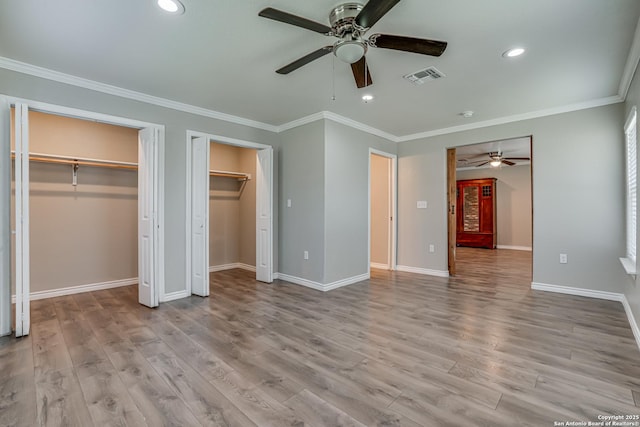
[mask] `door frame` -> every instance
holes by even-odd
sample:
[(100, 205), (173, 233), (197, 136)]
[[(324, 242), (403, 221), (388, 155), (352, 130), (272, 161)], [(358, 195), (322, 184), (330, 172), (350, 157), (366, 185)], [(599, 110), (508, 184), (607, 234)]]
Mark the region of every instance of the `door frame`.
[(371, 267), (371, 168), (371, 156), (373, 154), (390, 159), (390, 173), (389, 192), (390, 212), (391, 220), (389, 226), (389, 270), (396, 270), (397, 268), (397, 184), (397, 155), (376, 149), (370, 147), (368, 157), (368, 215), (367, 263), (367, 272)]
[[(266, 150), (273, 150), (273, 146), (265, 144), (197, 131), (187, 130), (186, 137), (186, 190), (185, 194), (186, 218), (186, 247), (185, 280), (186, 286), (185, 295), (176, 296), (176, 298), (187, 296), (192, 294), (192, 234), (192, 212), (193, 166), (192, 156), (194, 139), (203, 137), (207, 139), (206, 158), (207, 170), (210, 170), (210, 144), (214, 142), (244, 148), (256, 149), (257, 151)], [(270, 272), (267, 283), (271, 283), (274, 277), (273, 252), (274, 248), (273, 231), (274, 220), (273, 215), (273, 187), (274, 179), (273, 156), (271, 156), (271, 166), (266, 176), (266, 183), (256, 185), (256, 197), (261, 187), (265, 193), (270, 213), (270, 232), (268, 236), (270, 252), (269, 260)], [(204, 220), (205, 228), (204, 236), (205, 242), (205, 252), (208, 253), (209, 241), (209, 209), (205, 208), (206, 216)], [(256, 229), (260, 220), (258, 210), (260, 208), (256, 202)], [(256, 171), (256, 181), (265, 177)], [(207, 273), (209, 270), (209, 260), (207, 256)], [(255, 257), (259, 255), (257, 249)]]
[[(156, 249), (152, 252), (154, 259), (155, 274), (154, 289), (156, 303), (161, 300), (165, 290), (165, 274), (163, 266), (164, 262), (164, 183), (165, 129), (163, 125), (122, 117), (85, 110), (4, 95), (0, 95), (0, 104), (3, 124), (10, 120), (10, 107), (20, 103), (26, 105), (29, 111), (35, 111), (55, 115), (93, 121), (141, 130), (147, 128), (156, 128), (158, 137), (155, 142), (157, 146), (157, 154), (154, 158), (155, 173), (154, 179), (156, 183), (153, 195), (156, 203), (155, 226)], [(11, 300), (5, 301), (0, 296), (0, 335), (7, 333), (3, 320), (11, 310)], [(2, 141), (0, 145), (4, 151), (10, 150), (10, 129), (1, 128), (0, 137)], [(9, 287), (9, 295), (11, 285), (10, 280), (6, 284), (4, 278), (7, 274), (4, 270), (0, 275), (0, 284), (3, 288), (2, 295), (6, 293), (5, 287)], [(1, 234), (11, 233), (11, 225), (4, 224), (0, 229)], [(1, 186), (6, 187), (8, 183), (0, 182)], [(10, 159), (10, 152), (1, 154), (5, 155)], [(2, 234), (1, 239), (6, 240), (7, 236)], [(11, 180), (9, 179), (9, 190), (11, 185)], [(6, 221), (3, 215), (2, 220)]]

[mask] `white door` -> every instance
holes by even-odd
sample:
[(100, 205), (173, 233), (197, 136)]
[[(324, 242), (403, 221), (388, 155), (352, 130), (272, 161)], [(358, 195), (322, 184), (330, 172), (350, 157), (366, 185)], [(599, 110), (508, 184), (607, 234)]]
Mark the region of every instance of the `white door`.
[(157, 170), (158, 160), (158, 129), (150, 127), (139, 131), (138, 164), (138, 247), (139, 303), (149, 307), (158, 307), (158, 294), (156, 285), (159, 275), (157, 271), (159, 267), (157, 259), (158, 244), (157, 240), (158, 232), (157, 214), (158, 194), (158, 174)]
[(28, 108), (26, 104), (16, 103), (15, 108), (15, 126), (14, 130), (15, 140), (15, 223), (16, 230), (15, 241), (15, 254), (16, 312), (15, 333), (16, 337), (28, 335), (30, 327), (30, 298), (29, 239), (29, 155)]
[(272, 186), (273, 170), (273, 150), (270, 146), (269, 148), (257, 150), (257, 157), (256, 174), (257, 174), (256, 191), (256, 279), (260, 281), (270, 283), (273, 281), (272, 257), (272, 236), (273, 232), (272, 219), (272, 196), (273, 190)]
[(0, 101), (0, 336), (11, 334), (11, 258), (10, 254), (11, 240), (11, 159), (10, 153), (11, 149), (10, 134), (10, 105), (7, 99), (2, 98)]
[(208, 244), (209, 192), (209, 138), (199, 137), (192, 140), (192, 160), (191, 180), (192, 184), (191, 195), (191, 276), (191, 293), (204, 297), (209, 296), (209, 276), (208, 272), (209, 256)]

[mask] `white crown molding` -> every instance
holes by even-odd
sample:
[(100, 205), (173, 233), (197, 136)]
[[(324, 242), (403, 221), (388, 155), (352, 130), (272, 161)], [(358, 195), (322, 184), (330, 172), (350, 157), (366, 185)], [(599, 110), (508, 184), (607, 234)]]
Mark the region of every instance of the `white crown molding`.
[(471, 130), (526, 120), (592, 108), (623, 102), (623, 98), (619, 95), (613, 96), (557, 107), (504, 117), (457, 126), (418, 133), (404, 136), (397, 138), (399, 142), (405, 142), (419, 139)]
[(71, 75), (7, 58), (5, 57), (0, 57), (0, 68), (18, 72), (29, 75), (104, 93), (184, 112), (237, 124), (274, 132), (277, 132), (277, 127), (269, 124), (191, 105), (126, 89)]
[(563, 106), (483, 121), (402, 136), (397, 136), (373, 127), (329, 111), (322, 111), (278, 126), (220, 112), (138, 92), (90, 80), (29, 64), (4, 57), (0, 57), (0, 68), (79, 87), (175, 110), (228, 122), (277, 133), (322, 119), (331, 120), (344, 125), (396, 143), (493, 126), (552, 115), (623, 102), (640, 57), (640, 32), (637, 28), (636, 34), (620, 86), (620, 94), (614, 96)]
[(626, 99), (632, 80), (640, 60), (640, 19), (637, 24), (631, 47), (629, 51), (620, 83), (618, 93), (622, 100)]

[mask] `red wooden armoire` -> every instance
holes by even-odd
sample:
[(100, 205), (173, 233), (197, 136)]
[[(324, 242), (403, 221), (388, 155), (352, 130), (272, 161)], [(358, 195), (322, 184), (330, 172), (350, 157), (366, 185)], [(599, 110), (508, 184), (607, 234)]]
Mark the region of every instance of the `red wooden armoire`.
[(496, 221), (496, 178), (487, 178), (485, 179), (463, 180), (457, 181), (457, 211), (456, 220), (457, 224), (456, 241), (457, 246), (480, 247), (493, 249), (497, 246)]

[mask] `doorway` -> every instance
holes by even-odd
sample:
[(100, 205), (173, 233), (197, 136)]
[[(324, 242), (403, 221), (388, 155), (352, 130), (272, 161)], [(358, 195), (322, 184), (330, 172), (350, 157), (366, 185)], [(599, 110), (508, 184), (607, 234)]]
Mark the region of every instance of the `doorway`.
[[(15, 149), (11, 156), (11, 132), (3, 132), (2, 144), (3, 154), (15, 158), (14, 173), (15, 198), (13, 213), (15, 220), (15, 233), (10, 224), (4, 223), (1, 229), (5, 243), (7, 231), (15, 236), (14, 245), (9, 244), (15, 258), (13, 270), (15, 278), (15, 336), (28, 335), (30, 328), (30, 302), (34, 294), (32, 289), (31, 262), (37, 247), (31, 248), (30, 235), (32, 225), (30, 207), (31, 202), (30, 163), (37, 157), (41, 163), (59, 163), (71, 165), (69, 177), (71, 186), (77, 185), (79, 167), (102, 167), (134, 168), (138, 169), (137, 184), (137, 206), (133, 207), (132, 212), (137, 212), (137, 266), (138, 299), (141, 304), (151, 307), (157, 306), (164, 282), (164, 273), (160, 260), (164, 257), (162, 220), (163, 216), (161, 170), (163, 166), (163, 127), (143, 122), (36, 102), (3, 98), (1, 114), (10, 121), (12, 108), (15, 113), (13, 130)], [(134, 159), (138, 162), (110, 160), (73, 155), (52, 155), (38, 156), (30, 147), (30, 115), (43, 114), (45, 116), (92, 122), (104, 125), (132, 129), (137, 153)], [(11, 288), (11, 277), (4, 268), (9, 265), (3, 262), (3, 269), (1, 276), (3, 295)], [(2, 298), (3, 335), (11, 332), (5, 327), (6, 313), (11, 311), (11, 301)], [(11, 188), (11, 175), (2, 174), (2, 188)], [(80, 292), (74, 288), (66, 288), (60, 295)], [(90, 286), (83, 290), (94, 290), (100, 287)], [(115, 285), (100, 283), (106, 286)]]
[[(495, 264), (491, 272), (506, 271), (507, 263), (516, 264), (515, 270), (525, 269), (532, 273), (533, 210), (532, 185), (532, 136), (521, 137), (447, 149), (447, 173), (449, 268), (451, 277), (460, 273), (460, 261), (485, 259), (484, 265)], [(465, 199), (458, 189), (487, 181), (492, 183), (479, 188), (488, 190), (486, 196), (491, 196), (493, 209), (482, 209), (481, 205)], [(490, 223), (495, 223), (491, 244), (475, 244), (469, 236), (487, 237), (482, 233), (488, 231), (474, 228), (481, 220)], [(472, 246), (493, 247), (496, 249), (476, 249)], [(464, 217), (465, 207), (470, 214), (467, 222)], [(493, 217), (481, 219), (483, 214)], [(463, 235), (465, 239), (459, 240), (457, 236)], [(476, 268), (478, 272), (484, 270)]]
[(395, 155), (370, 148), (369, 154), (369, 268), (388, 270), (396, 270), (396, 265), (396, 175), (397, 159)]
[[(254, 233), (248, 233), (255, 236), (255, 262), (256, 280), (269, 283), (273, 280), (273, 148), (267, 145), (197, 132), (187, 131), (187, 219), (187, 278), (187, 295), (209, 296), (209, 275), (211, 264), (210, 236), (211, 228), (210, 222), (219, 212), (211, 213), (210, 201), (212, 176), (225, 179), (226, 183), (215, 184), (217, 189), (225, 188), (227, 192), (226, 197), (235, 198), (243, 193), (249, 180), (254, 181), (250, 184), (255, 187), (255, 211)], [(255, 152), (254, 162), (255, 176), (244, 171), (219, 169), (212, 167), (219, 160), (212, 157), (211, 143), (252, 150)], [(232, 150), (221, 150), (220, 153)]]

